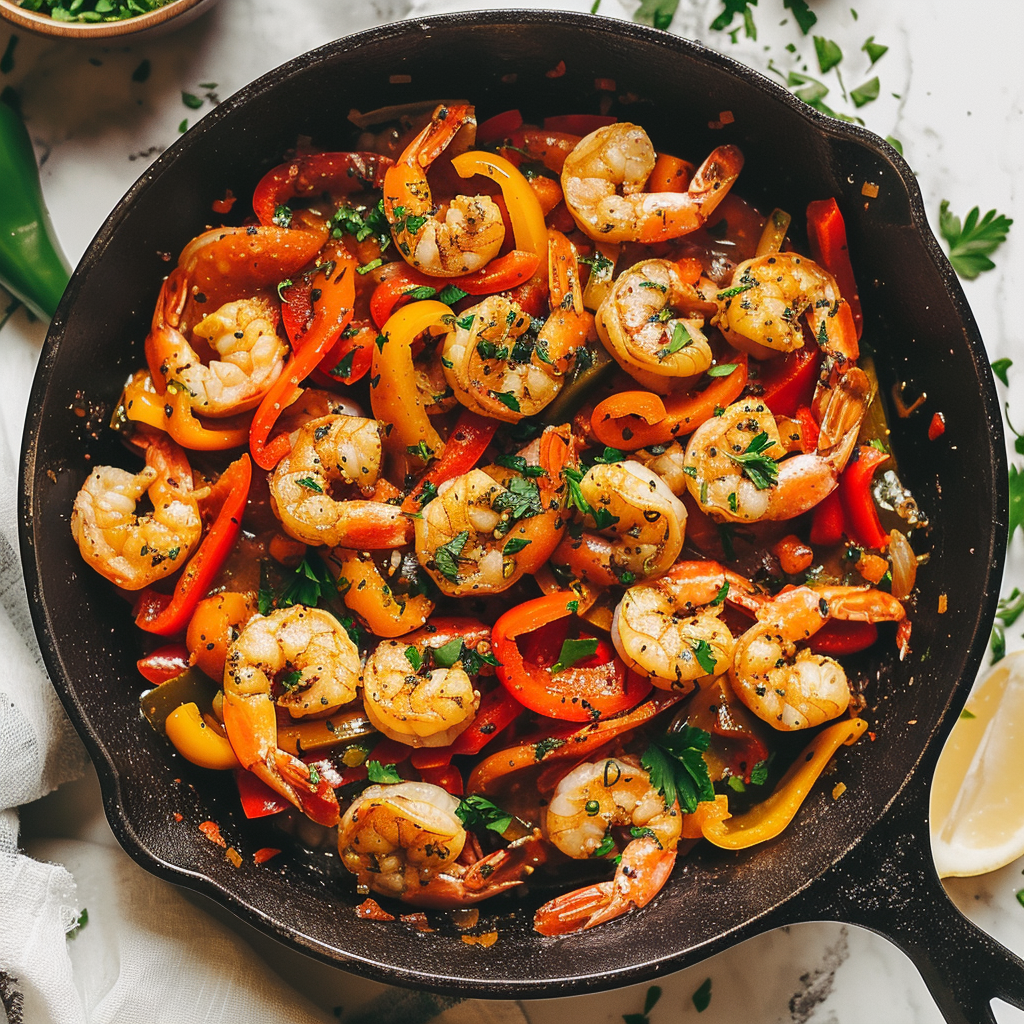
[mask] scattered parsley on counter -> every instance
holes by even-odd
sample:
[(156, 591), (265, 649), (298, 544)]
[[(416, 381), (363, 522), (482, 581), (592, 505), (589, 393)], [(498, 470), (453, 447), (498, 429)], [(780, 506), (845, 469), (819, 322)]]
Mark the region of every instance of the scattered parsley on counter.
[(698, 1012), (702, 1012), (707, 1009), (710, 1003), (711, 997), (712, 980), (709, 976), (694, 993), (691, 997), (694, 1005)]
[(1005, 630), (1014, 624), (1024, 611), (1024, 595), (1016, 586), (1008, 596), (999, 600), (991, 638), (992, 658), (991, 664), (995, 664), (1006, 655)]
[(992, 362), (991, 367), (993, 372), (996, 376), (1003, 384), (1008, 386), (1007, 372), (1012, 365), (1012, 359), (1004, 358)]
[[(634, 20), (641, 23), (651, 25), (657, 29), (668, 30), (679, 4), (679, 0), (642, 0), (634, 15)], [(597, 4), (591, 9), (591, 13), (596, 13)]]
[(16, 35), (12, 35), (9, 40), (3, 54), (0, 58), (0, 73), (7, 74), (13, 70), (14, 64), (14, 53), (19, 37)]
[(940, 232), (949, 245), (949, 260), (959, 277), (974, 280), (981, 272), (993, 269), (996, 264), (988, 257), (1005, 241), (1013, 221), (992, 209), (980, 218), (980, 209), (977, 205), (970, 211), (962, 224), (960, 218), (950, 212), (948, 200), (942, 200), (940, 207), (939, 222)]
[(628, 1014), (623, 1015), (624, 1024), (650, 1024), (649, 1017), (650, 1013), (658, 1002), (662, 994), (662, 989), (658, 986), (650, 986), (645, 994), (644, 1007), (642, 1013)]
[(1009, 518), (1008, 539), (1012, 540), (1014, 533), (1018, 526), (1024, 525), (1024, 476), (1015, 465), (1011, 464), (1009, 468)]
[(199, 109), (203, 104), (203, 100), (192, 93), (185, 91), (181, 91), (181, 97), (182, 101), (185, 106), (191, 109)]
[(821, 36), (814, 36), (813, 40), (820, 70), (823, 74), (835, 67), (842, 61), (843, 54), (839, 46), (834, 41)]

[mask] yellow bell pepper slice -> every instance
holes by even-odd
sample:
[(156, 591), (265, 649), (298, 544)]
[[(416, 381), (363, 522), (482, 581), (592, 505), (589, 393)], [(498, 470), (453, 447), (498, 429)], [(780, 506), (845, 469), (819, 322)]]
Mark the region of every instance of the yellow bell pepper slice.
[(407, 304), (392, 314), (383, 327), (381, 337), (373, 347), (370, 383), (370, 398), (374, 418), (391, 426), (385, 434), (384, 444), (393, 454), (415, 454), (423, 441), (429, 456), (439, 457), (444, 444), (430, 421), (417, 389), (411, 346), (416, 337), (430, 327), (450, 325), (455, 319), (450, 307), (436, 300), (425, 300)]
[(744, 814), (719, 821), (708, 821), (701, 826), (704, 837), (720, 848), (734, 850), (745, 849), (778, 836), (793, 819), (820, 774), (840, 746), (853, 744), (866, 730), (868, 724), (864, 719), (856, 718), (834, 723), (821, 731), (808, 745), (785, 774), (771, 796)]
[(166, 735), (181, 755), (194, 764), (209, 769), (224, 770), (242, 767), (220, 725), (209, 716), (202, 716), (196, 703), (184, 703), (168, 715), (165, 722)]
[(468, 151), (453, 158), (452, 166), (463, 179), (479, 174), (489, 177), (499, 185), (511, 220), (516, 248), (534, 253), (546, 261), (548, 244), (548, 234), (543, 211), (536, 194), (523, 174), (508, 160), (498, 155), (481, 151)]

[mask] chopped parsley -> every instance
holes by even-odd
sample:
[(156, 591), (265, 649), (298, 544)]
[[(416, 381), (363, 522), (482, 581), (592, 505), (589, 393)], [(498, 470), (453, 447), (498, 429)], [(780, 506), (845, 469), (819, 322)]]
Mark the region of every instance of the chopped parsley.
[(750, 774), (750, 783), (754, 785), (764, 785), (768, 778), (769, 765), (774, 755), (767, 759), (759, 761), (753, 767)]
[(605, 835), (601, 843), (590, 855), (591, 858), (603, 858), (615, 850), (615, 839), (610, 835)]
[(289, 692), (297, 687), (301, 679), (302, 674), (300, 670), (295, 670), (280, 676), (279, 681), (282, 688), (287, 692)]
[(872, 34), (865, 42), (860, 49), (867, 54), (870, 60), (872, 66), (888, 51), (888, 47), (874, 41), (874, 37)]
[[(203, 104), (203, 100), (199, 97), (187, 91), (181, 91), (181, 97), (182, 101), (185, 106), (191, 109), (199, 109)], [(97, 0), (97, 3), (102, 2), (102, 0)], [(74, 0), (72, 0), (72, 6), (74, 6)]]
[(591, 257), (580, 257), (577, 261), (581, 264), (589, 266), (594, 274), (602, 275), (614, 267), (614, 263), (597, 250)]
[(656, 354), (658, 359), (662, 360), (672, 355), (693, 343), (693, 339), (689, 333), (685, 325), (681, 322), (677, 322), (668, 345), (661, 349)]
[(423, 660), (422, 656), (416, 647), (410, 645), (404, 652), (407, 660), (412, 667), (414, 671), (418, 671), (423, 664)]
[(698, 988), (693, 994), (691, 998), (695, 1009), (700, 1013), (707, 1009), (710, 1003), (711, 999), (712, 980), (709, 976)]
[(693, 814), (699, 802), (714, 800), (714, 792), (703, 755), (710, 743), (710, 732), (684, 725), (678, 730), (653, 739), (641, 757), (641, 764), (650, 774), (652, 784), (664, 795), (667, 806), (671, 808), (678, 799), (681, 809)]
[(585, 474), (571, 467), (566, 467), (563, 471), (563, 475), (567, 482), (569, 489), (568, 506), (594, 518), (597, 530), (606, 529), (618, 522), (618, 518), (611, 513), (605, 508), (596, 509), (588, 502), (583, 494), (580, 484)]
[(495, 461), (497, 465), (511, 469), (526, 477), (538, 477), (546, 475), (546, 471), (541, 467), (528, 464), (524, 456), (509, 454), (498, 455)]
[(382, 765), (378, 760), (371, 760), (366, 762), (368, 780), (373, 783), (382, 784), (396, 784), (405, 781), (397, 772), (397, 766), (393, 764)]
[(756, 4), (758, 0), (723, 0), (723, 10), (711, 23), (710, 28), (717, 30), (729, 30), (736, 14), (742, 18), (743, 26), (746, 37), (756, 41), (757, 37), (757, 32), (750, 6)]
[(817, 17), (815, 13), (811, 11), (806, 0), (783, 0), (783, 7), (791, 11), (802, 33), (806, 36), (817, 21)]
[(850, 90), (850, 98), (856, 107), (860, 108), (878, 98), (880, 91), (880, 85), (879, 78), (876, 76), (854, 89)]
[(1015, 465), (1011, 464), (1009, 468), (1009, 521), (1008, 538), (1012, 539), (1016, 529), (1024, 523), (1024, 476)]
[(557, 660), (549, 669), (552, 674), (560, 672), (596, 654), (598, 643), (597, 638), (586, 638), (574, 639), (568, 638), (563, 641), (560, 653)]
[(476, 318), (476, 314), (470, 313), (455, 321), (457, 328), (468, 331), (472, 329), (473, 324)]
[(456, 638), (441, 646), (430, 649), (436, 666), (442, 668), (451, 668), (459, 661), (463, 651), (464, 643), (461, 638)]
[(346, 379), (351, 376), (353, 369), (353, 362), (356, 350), (354, 349), (339, 360), (335, 367), (330, 371), (332, 376)]
[(725, 364), (720, 364), (710, 367), (706, 372), (709, 377), (724, 377), (730, 375), (739, 365), (735, 363), (727, 363)]
[(276, 206), (272, 219), (272, 223), (277, 226), (284, 228), (291, 228), (293, 214), (291, 209), (286, 205), (281, 204)]
[(602, 454), (594, 457), (593, 462), (596, 464), (613, 464), (626, 460), (626, 454), (621, 450), (610, 447), (605, 447)]
[(759, 491), (775, 485), (778, 475), (778, 461), (764, 454), (765, 450), (771, 447), (773, 443), (766, 432), (762, 431), (753, 438), (745, 451), (738, 455), (728, 452), (724, 452), (731, 460), (741, 466), (743, 472), (754, 484)]
[(503, 549), (503, 555), (509, 556), (517, 554), (528, 546), (533, 541), (523, 538), (513, 538), (508, 540)]
[(513, 393), (500, 392), (491, 390), (489, 394), (512, 411), (517, 413), (521, 411), (520, 405), (518, 400)]
[(981, 272), (993, 269), (995, 264), (989, 257), (1005, 241), (1013, 221), (992, 209), (980, 218), (980, 208), (976, 206), (970, 211), (962, 224), (960, 218), (949, 211), (949, 201), (943, 200), (940, 206), (939, 225), (941, 234), (950, 246), (949, 260), (959, 276), (973, 281)]
[(993, 665), (1004, 657), (1006, 652), (1005, 637), (1005, 629), (1013, 625), (1024, 611), (1024, 595), (1016, 586), (1008, 596), (999, 600), (995, 616), (996, 622), (993, 627), (991, 641)]
[(331, 219), (332, 238), (341, 238), (345, 233), (354, 235), (357, 241), (362, 241), (372, 235), (376, 237), (383, 253), (391, 243), (390, 229), (383, 211), (383, 200), (371, 209), (361, 211), (349, 206), (339, 207)]
[(298, 604), (316, 608), (322, 598), (337, 596), (338, 586), (322, 558), (314, 552), (309, 551), (296, 568), (293, 577), (279, 594), (275, 594), (268, 581), (261, 581), (258, 600), (260, 614), (266, 615), (275, 608), (286, 608)]
[(506, 489), (495, 497), (492, 502), (492, 508), (496, 511), (508, 511), (513, 520), (528, 518), (539, 515), (543, 512), (542, 502), (538, 486), (534, 480), (520, 477), (515, 477), (510, 480)]
[(813, 40), (820, 70), (824, 74), (840, 63), (843, 57), (841, 49), (834, 41), (821, 36), (814, 36)]
[(711, 646), (706, 640), (700, 639), (695, 643), (690, 646), (698, 663), (705, 672), (709, 674), (713, 673), (717, 665), (717, 661), (713, 655)]
[(460, 556), (469, 537), (469, 530), (463, 530), (450, 541), (440, 546), (435, 553), (434, 559), (437, 570), (447, 579), (453, 582), (457, 582), (459, 573), (458, 564)]
[(469, 294), (454, 284), (449, 284), (442, 289), (437, 295), (437, 300), (447, 305), (451, 305), (465, 297)]
[(297, 484), (307, 489), (321, 494), (324, 493), (323, 489), (319, 483), (312, 477), (303, 477), (296, 480)]
[(467, 830), (473, 831), (482, 828), (489, 829), (499, 834), (506, 832), (512, 824), (513, 815), (505, 811), (484, 797), (477, 794), (471, 794), (461, 799), (459, 805), (455, 811), (456, 816), (462, 821)]
[(431, 481), (426, 481), (423, 485), (419, 494), (415, 497), (421, 509), (438, 495), (438, 487)]
[(377, 268), (383, 265), (383, 259), (379, 257), (356, 268), (356, 272), (361, 275), (364, 275)]
[(421, 439), (416, 446), (407, 446), (406, 450), (409, 455), (419, 458), (425, 463), (431, 461), (434, 457), (432, 450), (427, 445), (425, 441)]
[(1008, 386), (1008, 381), (1007, 372), (1013, 364), (1011, 359), (1007, 358), (1003, 358), (992, 362), (991, 367), (994, 373), (1003, 384)]

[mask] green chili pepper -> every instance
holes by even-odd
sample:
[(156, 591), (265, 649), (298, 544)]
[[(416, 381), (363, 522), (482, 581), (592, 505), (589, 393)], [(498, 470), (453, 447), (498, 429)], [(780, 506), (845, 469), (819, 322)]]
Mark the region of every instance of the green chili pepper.
[(575, 374), (551, 403), (540, 415), (541, 422), (552, 425), (570, 422), (573, 416), (582, 405), (590, 391), (609, 375), (616, 365), (603, 346), (597, 346), (592, 352), (592, 362), (585, 368)]
[(56, 239), (42, 196), (37, 165), (29, 136), (20, 115), (9, 103), (0, 101), (0, 195), (0, 283), (33, 312), (47, 320), (53, 316), (70, 276), (70, 267)]

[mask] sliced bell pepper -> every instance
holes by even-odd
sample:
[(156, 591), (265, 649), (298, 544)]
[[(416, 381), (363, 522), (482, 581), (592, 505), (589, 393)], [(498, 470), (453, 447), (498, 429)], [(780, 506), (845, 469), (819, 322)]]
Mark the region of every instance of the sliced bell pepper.
[(499, 185), (511, 220), (517, 249), (533, 253), (542, 258), (547, 255), (548, 235), (543, 212), (536, 194), (525, 177), (510, 161), (498, 155), (481, 151), (469, 151), (452, 158), (452, 166), (461, 177), (468, 178), (478, 174), (488, 177)]
[(265, 226), (275, 224), (276, 211), (293, 198), (327, 193), (332, 196), (382, 188), (385, 170), (394, 164), (391, 159), (379, 154), (367, 152), (323, 152), (298, 157), (267, 172), (257, 185), (253, 197), (253, 209), (261, 223)]
[(346, 768), (341, 777), (341, 786), (367, 779), (367, 763), (374, 760), (383, 766), (393, 764), (398, 765), (408, 759), (413, 751), (413, 747), (388, 738), (381, 738), (376, 742), (363, 762), (356, 766)]
[(175, 642), (160, 647), (137, 661), (137, 668), (144, 678), (155, 685), (159, 685), (184, 673), (189, 668), (189, 650), (183, 643)]
[(426, 486), (430, 484), (436, 486), (446, 481), (465, 474), (474, 468), (490, 444), (498, 427), (498, 421), (488, 419), (468, 409), (463, 409), (456, 424), (444, 446), (440, 459), (434, 462), (401, 504), (404, 512), (418, 512), (421, 506), (420, 499)]
[(768, 215), (755, 252), (755, 257), (767, 256), (780, 251), (785, 240), (791, 221), (791, 215), (783, 210), (776, 208)]
[(550, 177), (537, 176), (529, 179), (529, 183), (537, 198), (545, 218), (561, 203), (563, 198), (563, 192), (559, 183)]
[(724, 820), (706, 822), (703, 827), (704, 837), (720, 848), (734, 850), (745, 849), (778, 836), (794, 818), (813, 785), (840, 745), (853, 743), (867, 730), (867, 722), (859, 718), (837, 722), (827, 727), (815, 736), (782, 778), (772, 795), (744, 814)]
[(691, 179), (695, 171), (695, 165), (683, 159), (667, 154), (659, 153), (656, 159), (655, 165), (646, 183), (645, 191), (651, 193), (682, 193), (687, 191)]
[(422, 781), (438, 786), (454, 796), (462, 796), (464, 792), (463, 778), (459, 770), (450, 764), (436, 767), (426, 767), (419, 769)]
[(801, 447), (804, 452), (812, 452), (816, 450), (820, 433), (820, 426), (809, 407), (803, 404), (797, 410), (794, 418), (800, 424), (801, 432)]
[(579, 761), (624, 733), (643, 725), (682, 699), (682, 695), (665, 691), (655, 691), (648, 699), (631, 710), (617, 716), (592, 722), (581, 727), (570, 723), (558, 725), (553, 723), (543, 730), (521, 740), (516, 746), (494, 752), (474, 767), (467, 782), (467, 793), (487, 793), (499, 779), (512, 772), (551, 760), (573, 759)]
[(838, 490), (834, 490), (814, 507), (812, 514), (812, 522), (809, 536), (811, 544), (818, 546), (834, 546), (841, 541), (845, 531), (845, 521), (843, 513), (843, 507)]
[(169, 714), (165, 721), (165, 733), (174, 747), (185, 759), (198, 766), (213, 770), (237, 769), (241, 766), (221, 725), (210, 716), (202, 714), (196, 704), (189, 702), (181, 705)]
[(433, 611), (436, 604), (425, 594), (416, 594), (401, 598), (395, 595), (381, 574), (369, 551), (336, 549), (334, 555), (337, 560), (339, 577), (348, 581), (349, 586), (344, 595), (345, 605), (363, 620), (370, 631), (377, 637), (388, 638), (403, 636), (423, 626)]
[(858, 341), (863, 332), (863, 313), (849, 253), (844, 219), (834, 198), (812, 202), (807, 207), (808, 237), (812, 258), (835, 278), (842, 296), (849, 303)]
[(822, 355), (817, 345), (806, 345), (793, 352), (760, 364), (760, 376), (758, 382), (761, 389), (760, 396), (774, 416), (794, 416), (799, 406), (810, 406), (820, 370)]
[(576, 133), (545, 129), (521, 127), (512, 133), (509, 138), (510, 148), (502, 151), (511, 163), (518, 167), (524, 159), (541, 162), (548, 169), (560, 175), (563, 168), (565, 160), (581, 140), (582, 136)]
[(520, 639), (556, 620), (574, 615), (578, 600), (572, 592), (562, 591), (540, 597), (520, 605), (501, 616), (495, 624), (492, 633), (494, 653), (500, 663), (497, 672), (500, 681), (520, 703), (539, 714), (560, 720), (581, 722), (609, 716), (634, 707), (647, 696), (651, 688), (650, 681), (627, 671), (626, 666), (614, 653), (602, 664), (592, 667), (577, 663), (558, 672), (551, 672), (551, 666), (532, 663), (520, 646)]
[(290, 802), (279, 795), (251, 772), (239, 767), (233, 773), (239, 792), (242, 808), (246, 817), (250, 819), (268, 816), (287, 810), (292, 806)]
[(870, 446), (859, 446), (854, 457), (840, 476), (838, 490), (844, 517), (846, 532), (857, 545), (864, 548), (884, 550), (888, 545), (889, 537), (881, 525), (871, 489), (872, 478), (877, 467), (889, 458), (888, 454)]
[(404, 307), (389, 317), (382, 330), (381, 338), (374, 348), (370, 384), (370, 399), (374, 417), (392, 428), (385, 432), (385, 444), (392, 452), (402, 455), (421, 449), (421, 441), (431, 455), (441, 454), (443, 442), (431, 423), (416, 384), (412, 352), (413, 341), (421, 333), (431, 327), (445, 327), (454, 316), (449, 306), (434, 300), (421, 300)]
[(713, 415), (716, 407), (727, 406), (738, 398), (747, 382), (747, 354), (732, 353), (726, 362), (736, 366), (728, 375), (714, 377), (709, 386), (699, 393), (689, 392), (666, 396), (643, 391), (621, 392), (602, 401), (595, 408), (591, 418), (591, 427), (595, 436), (605, 445), (631, 451), (657, 444), (666, 444), (678, 436), (691, 433)]
[(341, 247), (337, 247), (337, 260), (321, 268), (316, 278), (320, 295), (316, 302), (312, 324), (302, 339), (301, 349), (293, 353), (283, 372), (264, 397), (253, 419), (249, 435), (250, 450), (257, 465), (266, 470), (272, 469), (288, 451), (290, 443), (287, 435), (279, 435), (268, 443), (269, 435), (282, 411), (299, 395), (301, 383), (312, 371), (351, 320), (355, 297), (355, 277), (356, 261)]
[(485, 144), (502, 141), (523, 124), (523, 119), (519, 109), (511, 109), (490, 117), (479, 124), (476, 133), (476, 141), (481, 144)]
[(869, 622), (830, 620), (809, 639), (808, 646), (812, 652), (835, 657), (853, 654), (868, 649), (877, 641), (878, 631), (876, 626)]
[(230, 485), (227, 496), (209, 531), (177, 582), (174, 593), (157, 613), (152, 603), (146, 602), (135, 624), (145, 631), (167, 636), (177, 634), (185, 629), (200, 599), (205, 596), (236, 542), (247, 501), (252, 477), (252, 468), (249, 456), (245, 453), (225, 470), (221, 478), (230, 477)]
[(189, 450), (214, 451), (239, 447), (245, 444), (248, 431), (245, 427), (215, 429), (206, 427), (193, 414), (187, 393), (180, 389), (171, 387), (163, 396), (157, 393), (152, 377), (144, 371), (138, 371), (125, 388), (121, 402), (126, 418), (166, 432), (176, 443)]

